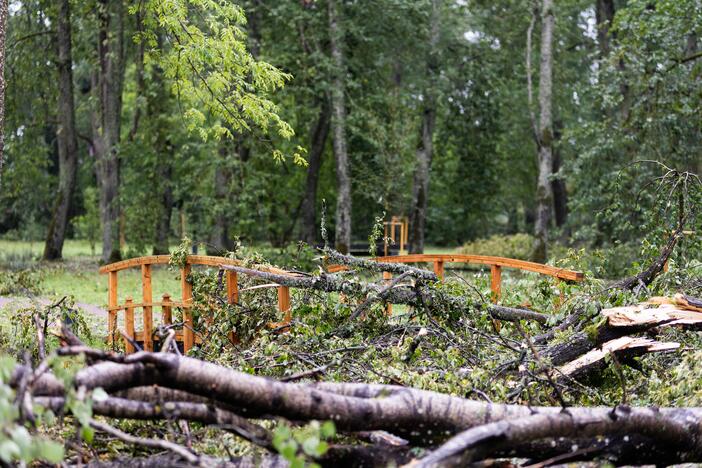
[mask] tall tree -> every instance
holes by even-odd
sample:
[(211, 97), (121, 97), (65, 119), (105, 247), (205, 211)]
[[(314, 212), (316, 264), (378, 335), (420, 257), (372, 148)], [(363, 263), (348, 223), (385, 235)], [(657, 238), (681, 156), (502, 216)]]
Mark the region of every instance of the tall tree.
[(4, 159), (5, 113), (5, 87), (6, 89), (5, 70), (6, 28), (8, 17), (8, 0), (0, 0), (0, 182), (1, 182)]
[(99, 0), (97, 10), (98, 24), (98, 42), (97, 46), (98, 60), (97, 70), (93, 73), (92, 82), (95, 104), (91, 118), (93, 151), (96, 159), (96, 171), (100, 195), (99, 200), (102, 231), (102, 262), (117, 261), (121, 256), (119, 242), (119, 225), (120, 215), (119, 192), (119, 149), (121, 122), (123, 77), (124, 73), (124, 28), (123, 24), (124, 6), (122, 0)]
[(73, 64), (72, 51), (70, 4), (69, 0), (62, 0), (58, 6), (58, 14), (56, 18), (56, 37), (58, 57), (57, 63), (58, 75), (58, 126), (57, 133), (59, 164), (59, 184), (51, 221), (48, 229), (43, 256), (44, 260), (54, 260), (62, 258), (62, 251), (67, 227), (71, 210), (73, 194), (75, 189), (78, 160), (78, 150), (75, 121), (75, 111), (72, 68)]
[(419, 146), (416, 152), (416, 163), (414, 177), (411, 212), (409, 221), (410, 225), (409, 248), (409, 253), (422, 253), (424, 249), (425, 229), (426, 222), (429, 184), (431, 163), (433, 154), (433, 140), (436, 118), (436, 82), (439, 70), (438, 55), (438, 49), (440, 18), (440, 0), (432, 0), (431, 4), (429, 46), (426, 61), (426, 86), (423, 94), (421, 128)]
[(312, 246), (316, 242), (317, 234), (316, 214), (317, 190), (323, 155), (329, 131), (331, 110), (328, 102), (325, 98), (321, 105), (318, 118), (312, 133), (304, 195), (301, 208), (302, 218), (301, 235), (301, 239)]
[(544, 262), (547, 258), (547, 247), (549, 228), (553, 206), (553, 192), (550, 179), (553, 168), (553, 156), (552, 152), (553, 140), (552, 97), (553, 43), (553, 34), (555, 19), (552, 0), (543, 0), (541, 11), (541, 35), (540, 58), (539, 89), (538, 155), (538, 175), (536, 197), (537, 211), (535, 223), (535, 244), (532, 256), (535, 261)]
[(610, 31), (615, 13), (615, 7), (614, 0), (596, 0), (596, 13), (597, 35), (597, 40), (601, 59), (607, 56), (610, 50), (610, 46), (611, 36)]
[(332, 67), (333, 71), (331, 96), (332, 118), (333, 148), (336, 164), (337, 196), (335, 238), (336, 249), (343, 253), (348, 253), (351, 243), (351, 184), (346, 135), (346, 119), (345, 86), (345, 63), (343, 47), (343, 32), (340, 22), (340, 13), (337, 8), (336, 0), (328, 0), (328, 13)]

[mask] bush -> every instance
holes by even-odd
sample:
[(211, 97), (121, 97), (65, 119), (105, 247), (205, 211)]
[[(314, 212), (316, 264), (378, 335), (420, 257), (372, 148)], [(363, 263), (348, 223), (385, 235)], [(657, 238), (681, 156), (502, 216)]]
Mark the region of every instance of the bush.
[(534, 240), (533, 236), (523, 233), (509, 235), (494, 235), (485, 239), (478, 239), (467, 243), (458, 249), (460, 254), (488, 255), (525, 260), (529, 259)]

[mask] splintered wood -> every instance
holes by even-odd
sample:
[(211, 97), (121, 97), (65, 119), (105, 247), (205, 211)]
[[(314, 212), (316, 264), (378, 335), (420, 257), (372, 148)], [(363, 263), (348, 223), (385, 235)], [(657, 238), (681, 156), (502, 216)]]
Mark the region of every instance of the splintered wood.
[[(606, 326), (610, 328), (630, 330), (634, 332), (648, 330), (656, 327), (681, 326), (685, 328), (702, 328), (702, 300), (681, 294), (676, 294), (673, 298), (663, 297), (653, 297), (646, 302), (638, 305), (611, 308), (602, 310), (602, 315), (607, 318)], [(582, 375), (594, 369), (605, 365), (607, 356), (615, 354), (624, 358), (628, 358), (654, 352), (670, 352), (679, 348), (681, 344), (674, 342), (659, 342), (649, 338), (629, 336), (623, 336), (604, 343), (600, 346), (559, 367), (558, 371), (565, 376), (573, 377)]]
[(673, 342), (658, 342), (651, 339), (640, 337), (633, 337), (625, 336), (605, 343), (599, 348), (591, 351), (568, 363), (558, 368), (559, 372), (566, 376), (574, 376), (582, 373), (599, 364), (603, 364), (606, 357), (613, 353), (620, 353), (629, 352), (632, 356), (646, 353), (667, 351), (671, 351), (679, 348), (680, 344)]

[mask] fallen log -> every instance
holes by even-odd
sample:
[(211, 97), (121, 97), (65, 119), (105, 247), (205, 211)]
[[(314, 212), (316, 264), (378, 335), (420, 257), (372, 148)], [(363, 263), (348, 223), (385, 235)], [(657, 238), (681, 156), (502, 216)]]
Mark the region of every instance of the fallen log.
[[(601, 325), (593, 329), (576, 333), (565, 342), (554, 345), (545, 349), (543, 354), (554, 365), (559, 366), (576, 359), (597, 348), (601, 348), (604, 344), (620, 338), (644, 332), (658, 327), (679, 326), (688, 329), (697, 329), (702, 328), (702, 314), (693, 310), (682, 309), (668, 301), (657, 307), (647, 303), (637, 305), (604, 309), (600, 313), (605, 320)], [(658, 303), (663, 302), (657, 298)]]
[(680, 343), (670, 342), (662, 343), (648, 338), (624, 336), (607, 342), (598, 348), (591, 351), (568, 363), (557, 368), (559, 375), (569, 377), (578, 377), (591, 372), (596, 369), (600, 369), (605, 366), (605, 359), (608, 355), (615, 354), (623, 359), (627, 359), (648, 353), (672, 351), (680, 347)]
[[(395, 304), (405, 304), (421, 309), (426, 308), (430, 311), (445, 312), (446, 309), (460, 311), (466, 313), (475, 312), (481, 310), (481, 305), (473, 303), (462, 297), (451, 296), (427, 284), (422, 283), (410, 285), (404, 284), (398, 284), (389, 289), (381, 285), (345, 279), (338, 276), (322, 273), (318, 276), (286, 275), (256, 270), (243, 267), (228, 265), (221, 265), (222, 269), (231, 270), (284, 286), (328, 292), (335, 292), (342, 293), (348, 296), (367, 299), (371, 302), (385, 302)], [(530, 320), (544, 324), (549, 319), (547, 315), (524, 309), (518, 309), (490, 304), (485, 308), (492, 318), (509, 321)]]
[(439, 281), (438, 277), (434, 272), (414, 267), (400, 263), (378, 262), (372, 260), (368, 260), (342, 254), (336, 251), (329, 249), (324, 249), (324, 254), (327, 262), (332, 262), (339, 265), (362, 269), (379, 273), (386, 272), (398, 274), (407, 274), (412, 277), (419, 278), (430, 281)]
[[(585, 408), (538, 407), (496, 404), (399, 386), (355, 383), (288, 383), (242, 373), (219, 365), (173, 354), (141, 352), (124, 356), (83, 347), (60, 349), (60, 355), (83, 354), (102, 361), (77, 371), (72, 385), (89, 391), (99, 387), (112, 394), (139, 387), (171, 389), (209, 399), (210, 407), (168, 403), (169, 408), (179, 410), (171, 416), (208, 422), (206, 411), (215, 411), (217, 425), (226, 417), (233, 417), (232, 423), (254, 431), (242, 421), (254, 418), (282, 418), (296, 422), (332, 420), (340, 432), (386, 431), (404, 438), (414, 447), (434, 447), (437, 442), (450, 441), (420, 462), (426, 466), (458, 456), (461, 462), (468, 449), (475, 460), (494, 456), (519, 457), (533, 452), (533, 445), (550, 439), (577, 440), (581, 443), (600, 441), (604, 437), (626, 434), (643, 436), (654, 450), (669, 461), (702, 461), (701, 435), (702, 427), (702, 408)], [(135, 419), (147, 419), (168, 413), (143, 402), (133, 402), (112, 396), (94, 406), (94, 412)], [(47, 371), (35, 379), (31, 387), (35, 402), (60, 412), (65, 390), (62, 383)], [(218, 404), (238, 408), (241, 413), (230, 416), (217, 410)], [(19, 376), (26, 375), (27, 368), (16, 369), (11, 385), (17, 385)], [(393, 449), (398, 456), (408, 453), (402, 445)]]

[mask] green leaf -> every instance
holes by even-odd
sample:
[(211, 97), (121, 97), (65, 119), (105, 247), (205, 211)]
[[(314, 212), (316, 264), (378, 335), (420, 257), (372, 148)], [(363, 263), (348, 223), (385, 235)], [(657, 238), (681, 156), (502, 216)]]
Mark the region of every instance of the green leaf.
[(100, 387), (96, 387), (92, 392), (92, 399), (95, 401), (99, 402), (107, 400), (110, 396)]
[(17, 460), (20, 456), (20, 448), (16, 443), (11, 440), (5, 440), (0, 443), (0, 459), (6, 463), (9, 463), (13, 460)]
[(89, 426), (85, 425), (87, 426), (82, 426), (81, 431), (81, 437), (86, 443), (91, 444), (92, 444), (94, 438), (94, 434), (95, 432), (93, 428)]
[(51, 463), (59, 463), (63, 460), (64, 454), (64, 447), (60, 444), (54, 441), (43, 439), (35, 440), (35, 451), (36, 457)]
[(335, 436), (336, 432), (335, 427), (335, 423), (334, 425), (333, 421), (329, 420), (324, 422), (321, 427), (321, 437), (325, 439), (327, 439)]

